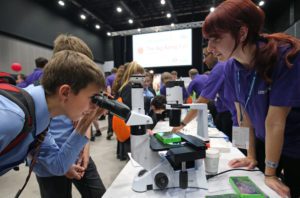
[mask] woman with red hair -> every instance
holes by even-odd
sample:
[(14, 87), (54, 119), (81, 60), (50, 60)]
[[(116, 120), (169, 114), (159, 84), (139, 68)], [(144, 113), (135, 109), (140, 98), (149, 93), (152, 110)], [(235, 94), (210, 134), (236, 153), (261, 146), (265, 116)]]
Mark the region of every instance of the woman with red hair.
[[(291, 36), (281, 33), (267, 35), (261, 33), (265, 17), (264, 12), (250, 0), (226, 0), (217, 7), (214, 12), (210, 13), (206, 18), (202, 29), (204, 37), (208, 39), (208, 45), (211, 52), (218, 56), (222, 56), (228, 59), (225, 71), (226, 80), (226, 89), (230, 90), (234, 96), (235, 104), (237, 110), (240, 127), (245, 127), (249, 134), (249, 147), (247, 157), (230, 161), (229, 164), (233, 168), (245, 166), (249, 168), (253, 168), (257, 165), (265, 174), (265, 183), (283, 197), (291, 196), (296, 197), (300, 197), (300, 172), (298, 168), (300, 167), (300, 86), (300, 44), (299, 40)], [(279, 179), (280, 173), (284, 173), (282, 179)]]

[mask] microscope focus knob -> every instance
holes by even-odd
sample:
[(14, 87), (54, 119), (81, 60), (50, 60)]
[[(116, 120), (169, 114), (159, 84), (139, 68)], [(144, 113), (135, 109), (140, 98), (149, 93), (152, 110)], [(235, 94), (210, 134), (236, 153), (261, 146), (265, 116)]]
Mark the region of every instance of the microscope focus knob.
[(168, 185), (168, 181), (169, 183), (167, 175), (165, 173), (159, 172), (161, 173), (157, 173), (155, 176), (154, 181), (156, 185), (159, 189), (165, 189)]

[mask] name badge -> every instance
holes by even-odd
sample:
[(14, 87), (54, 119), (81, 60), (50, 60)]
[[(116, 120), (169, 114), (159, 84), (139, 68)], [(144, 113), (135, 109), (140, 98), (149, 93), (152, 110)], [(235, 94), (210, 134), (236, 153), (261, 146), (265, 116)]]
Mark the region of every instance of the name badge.
[(232, 142), (233, 146), (244, 149), (249, 149), (249, 135), (250, 133), (249, 128), (245, 127), (235, 127), (235, 125), (232, 129)]

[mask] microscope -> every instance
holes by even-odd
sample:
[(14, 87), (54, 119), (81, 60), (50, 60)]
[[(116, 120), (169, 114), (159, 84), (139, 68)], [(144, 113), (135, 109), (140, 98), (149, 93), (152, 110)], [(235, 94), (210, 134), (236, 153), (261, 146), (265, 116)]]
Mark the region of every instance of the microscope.
[[(152, 119), (144, 114), (143, 85), (142, 87), (143, 76), (132, 76), (130, 80), (131, 85), (132, 111), (126, 105), (98, 96), (94, 97), (92, 101), (101, 107), (108, 109), (113, 113), (125, 120), (126, 124), (131, 126), (131, 147), (132, 157), (143, 169), (137, 173), (133, 181), (132, 189), (137, 192), (144, 192), (148, 190), (163, 189), (178, 187), (183, 189), (190, 188), (196, 188), (207, 189), (207, 184), (203, 160), (205, 156), (206, 147), (204, 142), (197, 137), (180, 133), (175, 134), (181, 137), (181, 142), (174, 144), (165, 144), (154, 135), (150, 136), (146, 133), (146, 129), (145, 125), (152, 123)], [(167, 85), (167, 100), (170, 104), (170, 111), (174, 110), (169, 118), (172, 125), (176, 125), (175, 121), (180, 121), (177, 116), (181, 108), (190, 108), (182, 104), (182, 88), (179, 89), (177, 80), (175, 84)], [(207, 120), (199, 119), (203, 122), (201, 127), (202, 133), (205, 126), (207, 131)], [(205, 117), (205, 111), (207, 116), (207, 112), (204, 105), (200, 107), (203, 108), (201, 116)], [(181, 97), (176, 99), (175, 95)]]
[(195, 104), (183, 104), (183, 94), (184, 82), (182, 81), (170, 81), (166, 83), (166, 96), (167, 104), (165, 108), (169, 110), (169, 125), (173, 127), (180, 126), (181, 118), (181, 109), (196, 109), (198, 110), (197, 121), (197, 136), (202, 140), (205, 142), (209, 142), (208, 129), (208, 121), (207, 104), (201, 103)]

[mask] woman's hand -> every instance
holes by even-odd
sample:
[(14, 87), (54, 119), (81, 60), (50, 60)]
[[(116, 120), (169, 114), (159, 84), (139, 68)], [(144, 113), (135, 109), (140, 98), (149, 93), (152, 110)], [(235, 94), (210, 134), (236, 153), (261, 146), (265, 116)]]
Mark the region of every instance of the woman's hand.
[(246, 167), (249, 169), (254, 169), (257, 164), (257, 163), (256, 159), (248, 157), (244, 158), (234, 159), (229, 162), (229, 166), (233, 168)]
[(146, 132), (147, 134), (151, 136), (155, 134), (154, 133), (151, 129), (147, 129)]
[(270, 176), (266, 177), (265, 178), (265, 182), (267, 186), (268, 186), (276, 192), (282, 197), (291, 197), (289, 187), (288, 187), (284, 184), (275, 176), (269, 177)]

